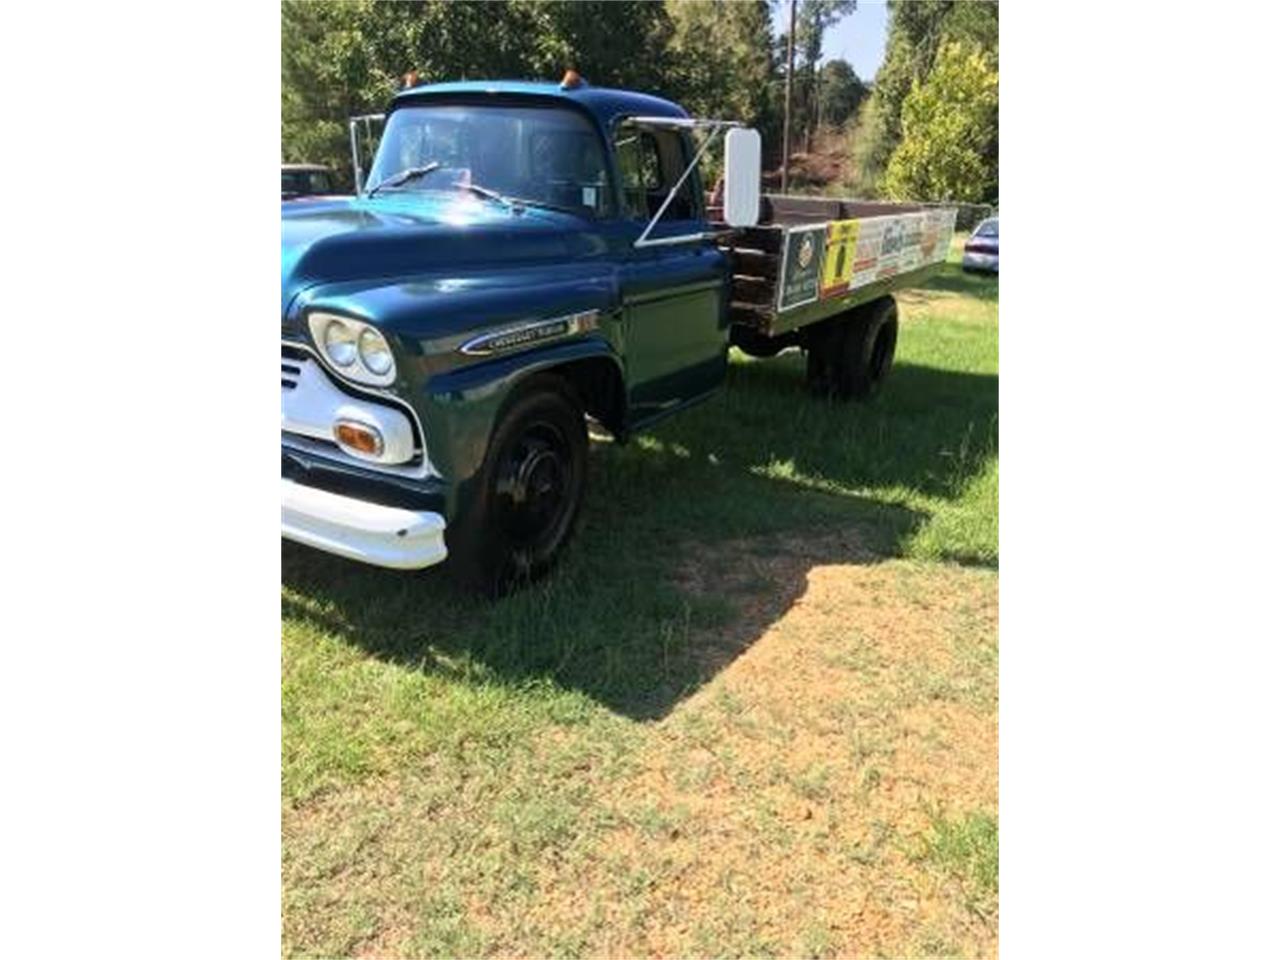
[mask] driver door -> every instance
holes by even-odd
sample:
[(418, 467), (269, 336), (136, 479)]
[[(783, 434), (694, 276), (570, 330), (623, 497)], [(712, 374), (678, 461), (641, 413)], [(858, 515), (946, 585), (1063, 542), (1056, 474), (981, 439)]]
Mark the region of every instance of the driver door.
[[(723, 382), (727, 360), (728, 275), (724, 255), (708, 239), (693, 239), (662, 245), (637, 248), (633, 246), (695, 155), (684, 131), (623, 124), (616, 128), (613, 144), (620, 177), (626, 252), (621, 276), (628, 393), (633, 422), (647, 421), (704, 396)], [(649, 233), (649, 239), (678, 240), (708, 231), (699, 179), (695, 170), (685, 181), (660, 220)]]

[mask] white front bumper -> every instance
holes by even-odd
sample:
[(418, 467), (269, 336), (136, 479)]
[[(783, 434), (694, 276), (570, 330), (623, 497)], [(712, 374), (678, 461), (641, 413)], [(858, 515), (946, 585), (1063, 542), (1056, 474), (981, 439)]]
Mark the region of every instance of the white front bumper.
[(447, 557), (444, 535), (446, 523), (439, 514), (384, 506), (306, 486), (281, 478), (281, 532), (283, 537), (333, 554), (379, 566), (402, 569), (419, 569), (441, 562)]

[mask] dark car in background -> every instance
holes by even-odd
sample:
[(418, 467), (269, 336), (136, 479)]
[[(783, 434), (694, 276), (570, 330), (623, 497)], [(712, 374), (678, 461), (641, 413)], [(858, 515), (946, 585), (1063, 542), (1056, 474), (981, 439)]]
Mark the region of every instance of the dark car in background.
[(327, 167), (317, 164), (282, 164), (282, 201), (305, 197), (336, 194), (333, 173)]
[(966, 271), (986, 271), (998, 273), (998, 216), (985, 220), (979, 224), (965, 245), (961, 266)]

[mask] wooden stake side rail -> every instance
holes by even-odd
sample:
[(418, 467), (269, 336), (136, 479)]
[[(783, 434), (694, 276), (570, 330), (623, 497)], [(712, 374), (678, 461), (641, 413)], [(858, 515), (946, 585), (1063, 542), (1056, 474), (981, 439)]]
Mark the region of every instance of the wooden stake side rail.
[[(807, 303), (780, 311), (779, 285), (785, 281), (783, 260), (788, 232), (797, 227), (820, 227), (834, 222), (894, 217), (940, 209), (920, 204), (874, 202), (831, 198), (770, 195), (761, 197), (761, 224), (733, 231), (719, 246), (731, 259), (733, 275), (729, 320), (768, 337), (783, 335), (822, 320), (897, 289), (917, 284), (935, 272), (941, 261), (923, 262), (887, 276), (879, 276), (852, 289), (832, 295), (828, 293)], [(954, 222), (954, 210), (947, 208), (949, 217), (931, 241), (948, 247)], [(708, 212), (717, 229), (732, 230), (720, 220), (721, 208), (709, 203)], [(931, 246), (930, 256), (937, 254)]]

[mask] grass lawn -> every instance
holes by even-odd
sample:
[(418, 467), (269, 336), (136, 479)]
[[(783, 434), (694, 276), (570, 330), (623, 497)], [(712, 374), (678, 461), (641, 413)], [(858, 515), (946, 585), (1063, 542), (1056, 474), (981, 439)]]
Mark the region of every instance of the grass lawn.
[(923, 289), (902, 294), (898, 360), (882, 395), (869, 405), (835, 405), (806, 396), (798, 353), (760, 362), (735, 354), (726, 391), (625, 447), (594, 442), (588, 495), (577, 537), (558, 572), (544, 584), (495, 604), (458, 594), (439, 570), (415, 575), (374, 570), (287, 544), (283, 548), (283, 953), (290, 955), (994, 955), (997, 941), (997, 280), (960, 273), (957, 242), (947, 267)]

